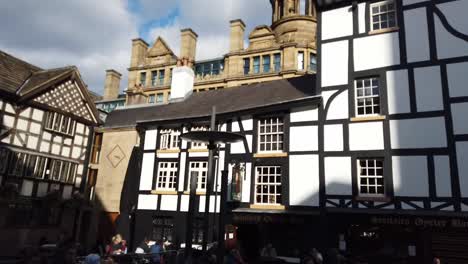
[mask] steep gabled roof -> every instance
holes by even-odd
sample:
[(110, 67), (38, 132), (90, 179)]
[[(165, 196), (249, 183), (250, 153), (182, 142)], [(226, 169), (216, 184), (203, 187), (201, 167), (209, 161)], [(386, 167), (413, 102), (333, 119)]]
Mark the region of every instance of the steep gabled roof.
[(18, 88), (30, 77), (33, 73), (42, 70), (39, 67), (35, 66), (13, 56), (2, 51), (0, 51), (0, 91), (11, 93), (15, 93)]
[(316, 86), (315, 75), (306, 75), (301, 77), (277, 80), (273, 81), (222, 89), (218, 90), (195, 93), (188, 97), (185, 101), (160, 105), (151, 105), (140, 107), (129, 107), (115, 110), (108, 115), (104, 127), (110, 128), (129, 127), (135, 126), (137, 123), (152, 122), (158, 122), (176, 120), (183, 120), (199, 118), (209, 118), (212, 110), (212, 106), (216, 106), (218, 115), (235, 115), (245, 111), (276, 106), (309, 100), (314, 100), (319, 101), (321, 97), (317, 92)]

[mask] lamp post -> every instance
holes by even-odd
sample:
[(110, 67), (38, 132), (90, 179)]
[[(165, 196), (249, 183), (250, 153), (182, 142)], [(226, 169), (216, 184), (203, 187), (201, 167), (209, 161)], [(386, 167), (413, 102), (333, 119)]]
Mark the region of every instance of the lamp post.
[[(215, 107), (213, 107), (213, 111), (211, 119), (211, 131), (195, 131), (186, 133), (181, 135), (182, 139), (192, 142), (207, 143), (209, 152), (208, 164), (207, 183), (206, 188), (207, 188), (205, 201), (204, 222), (203, 229), (204, 227), (202, 250), (206, 252), (209, 232), (209, 217), (210, 197), (213, 191), (213, 178), (215, 166), (214, 161), (214, 154), (217, 149), (217, 144), (226, 144), (238, 142), (244, 140), (245, 137), (241, 135), (233, 133), (216, 131), (215, 124)], [(219, 218), (220, 216), (218, 236), (218, 263), (222, 263), (223, 249), (222, 245), (224, 240), (224, 222), (225, 212), (220, 211)], [(192, 250), (187, 247), (191, 244), (193, 225), (192, 227), (193, 219), (193, 211), (189, 208), (189, 212), (187, 217), (188, 227), (186, 239), (186, 259)], [(225, 188), (227, 188), (227, 181), (222, 179), (221, 194), (222, 195), (226, 196)], [(191, 186), (190, 194), (190, 200), (194, 199), (195, 186)], [(221, 197), (220, 208), (225, 208), (226, 197)], [(226, 173), (223, 173), (221, 177), (227, 177)], [(188, 204), (193, 206), (193, 202)]]

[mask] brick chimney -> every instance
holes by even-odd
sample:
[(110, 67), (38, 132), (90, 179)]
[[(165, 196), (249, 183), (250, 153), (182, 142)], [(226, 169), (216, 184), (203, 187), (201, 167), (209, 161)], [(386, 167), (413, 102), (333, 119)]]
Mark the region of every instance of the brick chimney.
[(192, 61), (194, 61), (196, 56), (196, 52), (197, 40), (198, 36), (192, 29), (188, 28), (181, 30), (181, 45), (180, 56), (178, 57), (182, 58), (180, 59), (187, 58)]
[(115, 70), (111, 69), (108, 70), (106, 70), (106, 75), (103, 100), (104, 99), (105, 100), (117, 99), (119, 94), (120, 88), (121, 74)]
[(245, 24), (241, 19), (238, 19), (230, 21), (230, 52), (234, 52), (243, 50), (244, 48), (244, 42)]

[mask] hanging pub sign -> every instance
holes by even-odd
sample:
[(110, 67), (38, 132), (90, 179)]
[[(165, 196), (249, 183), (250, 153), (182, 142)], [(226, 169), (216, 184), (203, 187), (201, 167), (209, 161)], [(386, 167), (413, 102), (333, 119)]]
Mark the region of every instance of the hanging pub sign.
[(231, 197), (230, 197), (232, 201), (241, 201), (242, 191), (242, 183), (245, 176), (246, 171), (245, 167), (245, 163), (235, 163), (232, 168), (232, 172), (231, 191)]

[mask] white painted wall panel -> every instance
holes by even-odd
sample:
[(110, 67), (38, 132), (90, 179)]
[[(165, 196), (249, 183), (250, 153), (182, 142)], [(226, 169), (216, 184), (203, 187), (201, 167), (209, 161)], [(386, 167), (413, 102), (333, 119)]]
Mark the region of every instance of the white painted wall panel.
[(32, 194), (34, 183), (33, 181), (25, 180), (23, 180), (20, 192), (21, 197), (22, 196), (31, 196)]
[(349, 140), (350, 150), (376, 150), (384, 148), (383, 133), (383, 122), (366, 122), (364, 123), (353, 123), (349, 125)]
[(9, 128), (13, 128), (15, 118), (13, 116), (7, 115), (3, 115), (3, 125)]
[[(27, 147), (30, 149), (36, 149), (37, 147), (38, 141), (38, 137), (30, 135), (28, 138)], [(70, 152), (70, 148), (66, 147), (65, 147), (62, 149), (65, 150), (65, 148), (69, 149), (68, 150), (68, 154), (63, 154), (68, 157)]]
[(38, 109), (35, 109), (33, 110), (32, 119), (38, 121), (42, 121), (42, 120), (44, 113), (43, 111)]
[(206, 152), (189, 152), (189, 157), (208, 157), (208, 153), (209, 155), (208, 151), (204, 151)]
[[(41, 133), (40, 132), (41, 125), (37, 123), (31, 122), (29, 131), (32, 133), (37, 134)], [(69, 140), (71, 140), (70, 138)]]
[(418, 112), (431, 111), (443, 110), (442, 85), (441, 81), (440, 68), (439, 66), (430, 66), (432, 67), (415, 68), (414, 73), (416, 93), (417, 110)]
[(215, 183), (214, 190), (219, 191), (220, 193), (221, 189), (222, 171), (224, 170), (225, 156), (225, 151), (219, 151), (219, 155), (217, 169), (217, 182)]
[(428, 177), (427, 158), (424, 156), (392, 156), (393, 177), (394, 189), (395, 196), (403, 196), (428, 197)]
[[(348, 90), (345, 90), (336, 96), (331, 102), (326, 115), (326, 119), (328, 120), (345, 119), (349, 118), (348, 99)], [(329, 98), (327, 98), (328, 102)]]
[(14, 108), (13, 107), (10, 103), (5, 103), (5, 110), (6, 112), (14, 114), (15, 112)]
[(430, 0), (403, 0), (403, 5), (407, 5), (423, 2), (428, 1)]
[(244, 131), (251, 131), (253, 128), (253, 121), (251, 116), (246, 116), (248, 117), (242, 117), (241, 120)]
[(22, 111), (21, 112), (19, 116), (23, 117), (28, 118), (30, 117), (31, 109), (29, 106), (28, 108), (27, 108)]
[(230, 144), (231, 146), (230, 153), (235, 154), (242, 154), (246, 152), (243, 141), (239, 142), (238, 142)]
[(152, 188), (154, 170), (155, 154), (153, 153), (144, 153), (143, 156), (141, 173), (139, 190), (151, 190)]
[(419, 8), (410, 10), (404, 12), (405, 29), (405, 33), (407, 54), (407, 58), (408, 62), (426, 61), (430, 59), (429, 40), (427, 17), (426, 8)]
[(182, 212), (188, 212), (189, 208), (189, 200), (190, 196), (188, 195), (181, 195), (181, 199), (180, 203), (181, 201), (180, 210)]
[(291, 155), (289, 158), (290, 163), (289, 164), (290, 169), (289, 174), (289, 190), (290, 198), (289, 196), (290, 205), (305, 206), (319, 206), (319, 166), (318, 155)]
[(451, 185), (451, 176), (450, 163), (449, 156), (434, 156), (435, 181), (436, 185), (436, 195), (439, 197), (450, 197), (452, 196)]
[(454, 29), (463, 34), (468, 35), (468, 22), (466, 19), (466, 10), (468, 10), (468, 1), (464, 0), (455, 1), (437, 4), (437, 8), (439, 8), (447, 19), (449, 23)]
[(158, 133), (158, 130), (147, 130), (145, 133), (145, 138), (144, 149), (147, 150), (151, 150), (156, 149), (156, 141)]
[(84, 132), (84, 125), (81, 123), (77, 122), (76, 126), (76, 130), (74, 130), (78, 133), (83, 134)]
[(405, 119), (403, 120), (390, 120), (390, 129), (391, 147), (394, 149), (423, 148), (433, 148), (446, 147), (446, 134), (445, 121), (443, 117), (435, 117), (433, 118)]
[(179, 165), (178, 185), (178, 190), (180, 191), (184, 191), (185, 181), (184, 183), (185, 177), (184, 178), (185, 174), (186, 155), (188, 155), (184, 152), (185, 153), (181, 153)]
[(409, 89), (408, 75), (408, 71), (406, 70), (387, 71), (386, 75), (387, 81), (387, 94), (388, 108), (389, 114), (404, 113), (410, 112)]
[(36, 195), (38, 197), (44, 197), (47, 193), (48, 187), (48, 183), (44, 182), (38, 184), (38, 187)]
[(23, 131), (27, 131), (27, 127), (28, 123), (26, 120), (22, 119), (18, 119), (16, 128)]
[(242, 202), (246, 203), (250, 203), (250, 193), (251, 179), (252, 167), (252, 163), (246, 163), (246, 167), (245, 178), (243, 179), (242, 186), (242, 196), (241, 198)]
[(454, 134), (458, 135), (461, 134), (468, 134), (468, 116), (467, 118), (468, 110), (468, 103), (455, 103), (451, 105), (453, 124)]
[(354, 39), (354, 61), (355, 71), (359, 71), (383, 67), (400, 64), (400, 50), (398, 32), (392, 33), (381, 34), (365, 37)]
[(177, 195), (161, 195), (161, 198), (160, 211), (177, 211), (177, 207), (178, 197)]
[(156, 210), (157, 208), (158, 195), (151, 195), (139, 194), (138, 197), (138, 209), (141, 210)]
[(249, 151), (252, 152), (253, 148), (253, 136), (251, 135), (245, 135), (247, 142), (248, 148), (249, 146)]
[(160, 158), (177, 158), (179, 157), (179, 153), (157, 153), (157, 157)]
[(455, 97), (468, 96), (468, 86), (467, 82), (468, 66), (468, 62), (463, 62), (461, 63), (447, 64), (447, 70), (449, 89), (449, 93), (451, 97)]
[(457, 142), (456, 145), (457, 160), (460, 184), (460, 188), (462, 197), (468, 197), (468, 146), (468, 142)]
[(62, 196), (63, 199), (70, 199), (72, 194), (73, 188), (73, 186), (64, 186)]
[(290, 151), (314, 151), (318, 150), (318, 126), (296, 126), (294, 127), (290, 127)]
[(325, 174), (326, 194), (333, 195), (352, 195), (352, 185), (351, 162), (351, 157), (325, 157)]
[(310, 106), (306, 106), (308, 107), (293, 108), (291, 111), (290, 118), (290, 122), (300, 122), (313, 121), (317, 121), (318, 119), (318, 108)]
[(346, 7), (334, 9), (329, 11), (322, 12), (322, 40), (332, 39), (340, 37), (349, 36), (353, 34), (353, 14), (351, 6), (346, 6)]
[[(215, 212), (215, 203), (216, 205), (216, 212), (219, 212), (220, 204), (220, 197), (219, 195), (217, 196), (211, 196), (210, 199), (210, 205), (209, 212)], [(206, 196), (200, 196), (199, 212), (204, 212), (205, 210)], [(217, 201), (215, 200), (216, 198), (217, 200)]]
[(322, 74), (321, 83), (322, 87), (337, 85), (344, 85), (348, 84), (348, 59), (349, 53), (348, 40), (334, 42), (330, 43), (322, 44), (322, 58), (327, 58), (322, 60)]
[[(449, 32), (447, 30), (443, 25), (438, 17), (439, 16), (434, 16), (434, 20), (436, 36), (437, 50), (437, 55), (439, 59), (443, 59), (456, 57), (467, 56), (468, 54), (468, 46), (465, 41), (455, 36)], [(455, 1), (458, 2), (467, 2), (465, 1)], [(445, 16), (450, 19), (450, 14), (449, 16)], [(463, 12), (466, 10), (459, 10)]]
[(325, 125), (324, 128), (324, 147), (325, 151), (343, 151), (343, 125), (339, 124), (335, 124), (337, 125)]
[(234, 120), (233, 122), (232, 120), (231, 127), (231, 131), (234, 132), (240, 132), (239, 120), (238, 122), (238, 120)]
[(366, 12), (366, 3), (362, 3), (358, 4), (358, 23), (359, 33), (365, 33), (366, 31), (366, 20), (365, 16)]

